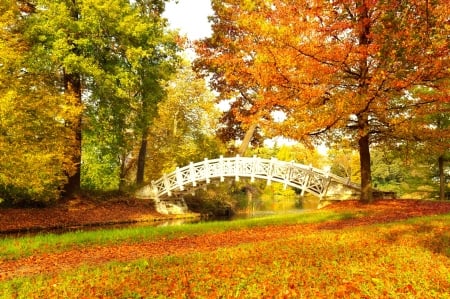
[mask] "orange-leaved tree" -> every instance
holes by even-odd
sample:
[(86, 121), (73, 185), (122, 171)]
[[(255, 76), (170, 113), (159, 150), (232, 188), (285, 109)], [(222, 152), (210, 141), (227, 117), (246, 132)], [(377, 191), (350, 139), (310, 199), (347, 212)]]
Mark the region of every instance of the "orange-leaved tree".
[[(256, 115), (274, 132), (298, 140), (332, 131), (335, 137), (352, 139), (360, 154), (361, 180), (361, 200), (370, 202), (372, 198), (370, 147), (395, 138), (400, 141), (408, 138), (420, 140), (424, 134), (447, 134), (423, 121), (417, 114), (440, 112), (449, 96), (449, 86), (443, 83), (449, 75), (449, 61), (448, 20), (449, 4), (445, 1), (390, 1), (362, 0), (308, 1), (304, 0), (228, 1), (213, 1), (214, 17), (213, 36), (199, 44), (200, 64), (208, 66), (213, 73), (213, 79), (231, 90), (237, 90), (240, 85), (258, 87), (253, 91), (252, 118)], [(282, 122), (272, 122), (268, 115), (275, 110), (283, 111), (287, 118)], [(240, 118), (249, 119), (246, 115), (240, 114)]]
[(230, 110), (225, 112), (221, 118), (222, 126), (219, 130), (218, 135), (225, 142), (243, 139), (243, 144), (237, 153), (243, 155), (249, 142), (256, 145), (261, 143), (261, 135), (260, 128), (263, 122), (271, 118), (269, 109), (263, 109), (258, 105), (260, 90), (265, 87), (260, 86), (253, 74), (255, 40), (254, 36), (240, 26), (239, 21), (241, 14), (245, 14), (245, 9), (241, 8), (242, 1), (212, 1), (212, 5), (216, 15), (211, 17), (213, 21), (213, 37), (195, 43), (199, 57), (194, 63), (194, 69), (208, 77), (212, 88), (218, 92), (217, 101), (230, 100)]

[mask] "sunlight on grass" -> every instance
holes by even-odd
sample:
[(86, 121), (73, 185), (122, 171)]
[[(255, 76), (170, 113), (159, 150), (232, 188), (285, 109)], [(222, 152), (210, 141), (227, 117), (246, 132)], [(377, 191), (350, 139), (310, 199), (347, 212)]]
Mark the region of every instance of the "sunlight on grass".
[[(4, 293), (3, 298), (90, 298), (94, 297), (121, 298), (259, 298), (263, 297), (314, 298), (449, 298), (450, 280), (450, 255), (448, 255), (450, 215), (425, 217), (385, 224), (380, 224), (335, 230), (320, 230), (273, 241), (254, 242), (213, 251), (155, 257), (126, 263), (113, 262), (97, 267), (85, 266), (52, 276), (40, 275), (0, 282), (0, 288)], [(288, 222), (307, 221), (318, 221), (315, 214), (308, 220), (300, 220), (290, 216)], [(225, 223), (211, 223), (214, 230)], [(263, 221), (279, 222), (272, 217)], [(328, 219), (338, 217), (329, 214)], [(245, 226), (242, 221), (237, 227)]]

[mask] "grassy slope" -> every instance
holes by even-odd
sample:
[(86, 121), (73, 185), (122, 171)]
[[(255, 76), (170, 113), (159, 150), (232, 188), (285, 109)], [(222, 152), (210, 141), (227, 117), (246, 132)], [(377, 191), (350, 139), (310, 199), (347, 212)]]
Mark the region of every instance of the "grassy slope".
[[(89, 264), (62, 272), (9, 279), (0, 281), (0, 298), (167, 298), (215, 298), (219, 297), (258, 298), (264, 297), (347, 298), (450, 298), (447, 292), (450, 288), (450, 214), (436, 216), (421, 217), (403, 221), (337, 229), (321, 229), (299, 230), (293, 235), (221, 247), (210, 250), (196, 250), (135, 260), (128, 262), (112, 262), (96, 265)], [(40, 252), (55, 252), (81, 246), (108, 246), (116, 242), (126, 243), (171, 238), (185, 238), (193, 235), (216, 234), (224, 239), (229, 231), (240, 230), (247, 232), (249, 227), (270, 227), (276, 230), (285, 220), (276, 217), (263, 220), (203, 224), (186, 227), (155, 229), (145, 233), (145, 229), (111, 232), (102, 238), (103, 234), (81, 233), (75, 239), (58, 236), (47, 237), (47, 241), (34, 238), (22, 240), (2, 240), (2, 257), (6, 247), (10, 248), (6, 259), (17, 258)], [(287, 223), (310, 223), (352, 218), (349, 212), (336, 213), (328, 211), (287, 217)], [(358, 210), (352, 216), (365, 217)], [(30, 245), (35, 240), (40, 245)], [(49, 246), (41, 246), (48, 241)]]

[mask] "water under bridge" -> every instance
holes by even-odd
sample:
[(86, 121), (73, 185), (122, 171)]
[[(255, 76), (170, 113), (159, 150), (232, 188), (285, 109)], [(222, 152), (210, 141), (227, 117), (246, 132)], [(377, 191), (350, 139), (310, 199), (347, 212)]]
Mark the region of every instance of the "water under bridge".
[(169, 213), (167, 209), (161, 207), (160, 203), (164, 202), (166, 206), (172, 198), (173, 201), (179, 200), (182, 195), (188, 193), (193, 193), (194, 190), (215, 181), (223, 182), (227, 178), (233, 178), (238, 181), (242, 177), (250, 178), (251, 182), (257, 179), (266, 180), (268, 185), (275, 182), (301, 190), (301, 196), (306, 192), (314, 195), (322, 199), (327, 195), (330, 185), (335, 184), (358, 191), (360, 190), (360, 185), (351, 182), (349, 178), (341, 177), (333, 174), (328, 171), (293, 162), (280, 161), (274, 158), (266, 159), (255, 156), (251, 157), (243, 157), (239, 156), (233, 157), (222, 157), (215, 159), (205, 159), (201, 162), (193, 163), (183, 167), (178, 167), (172, 172), (164, 175), (160, 178), (141, 188), (136, 193), (136, 197), (144, 199), (153, 199), (157, 205), (158, 212)]

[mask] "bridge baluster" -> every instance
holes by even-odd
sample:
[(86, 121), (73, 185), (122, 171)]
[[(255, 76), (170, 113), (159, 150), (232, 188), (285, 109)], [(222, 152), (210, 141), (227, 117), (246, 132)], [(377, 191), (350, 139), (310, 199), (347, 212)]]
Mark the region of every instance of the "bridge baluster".
[(190, 182), (191, 182), (193, 187), (196, 187), (197, 185), (195, 173), (195, 169), (193, 161), (192, 163), (191, 161), (189, 166), (190, 174)]
[(175, 172), (177, 183), (177, 185), (180, 191), (184, 191), (184, 184), (182, 174), (179, 167), (176, 168), (176, 174)]
[(328, 190), (330, 183), (331, 185), (330, 169), (326, 169), (325, 173), (325, 177), (323, 181), (323, 188), (322, 192), (320, 196), (320, 198), (321, 200), (326, 194)]
[(168, 196), (170, 197), (172, 194), (171, 189), (170, 182), (167, 175), (165, 173), (163, 176), (163, 180), (166, 191)]
[(273, 176), (275, 164), (276, 164), (277, 160), (276, 158), (272, 157), (270, 161), (269, 166), (267, 170), (267, 185), (270, 187)]
[(239, 163), (240, 159), (240, 155), (236, 155), (235, 159), (234, 168), (235, 176), (235, 180), (236, 182), (239, 181), (239, 173), (240, 167)]
[(287, 168), (284, 178), (284, 189), (286, 189), (290, 181), (291, 177), (291, 170), (294, 166), (294, 161), (291, 161)]
[(204, 174), (206, 181), (207, 184), (211, 183), (210, 182), (210, 170), (208, 158), (205, 158), (204, 161)]
[(311, 177), (311, 173), (313, 168), (311, 164), (310, 164), (305, 172), (306, 173), (302, 186), (301, 196), (305, 196), (304, 195), (309, 186), (310, 181)]
[(223, 182), (224, 180), (224, 159), (222, 155), (221, 155), (219, 159), (219, 167), (220, 177), (220, 181)]
[(259, 158), (255, 155), (254, 154), (252, 163), (251, 178), (251, 179), (252, 184), (255, 180), (255, 175), (258, 168)]

